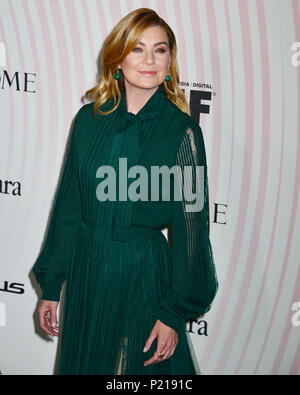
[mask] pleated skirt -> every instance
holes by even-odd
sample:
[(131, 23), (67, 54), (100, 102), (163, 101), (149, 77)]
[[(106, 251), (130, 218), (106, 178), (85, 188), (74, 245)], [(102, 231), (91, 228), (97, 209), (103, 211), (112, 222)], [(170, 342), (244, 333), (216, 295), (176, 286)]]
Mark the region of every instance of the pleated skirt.
[(145, 228), (131, 228), (129, 240), (125, 243), (111, 240), (103, 242), (101, 235), (95, 238), (95, 233), (87, 222), (82, 222), (81, 227), (76, 239), (71, 264), (66, 283), (59, 361), (57, 374), (62, 375), (156, 375), (167, 375), (200, 374), (191, 341), (187, 337), (185, 325), (178, 333), (178, 343), (173, 355), (166, 360), (146, 366), (144, 362), (152, 357), (157, 347), (157, 339), (154, 340), (149, 350), (144, 353), (143, 349), (156, 321), (155, 313), (158, 309), (166, 288), (170, 285), (171, 273), (172, 253), (168, 242), (162, 232), (158, 230), (145, 231)]

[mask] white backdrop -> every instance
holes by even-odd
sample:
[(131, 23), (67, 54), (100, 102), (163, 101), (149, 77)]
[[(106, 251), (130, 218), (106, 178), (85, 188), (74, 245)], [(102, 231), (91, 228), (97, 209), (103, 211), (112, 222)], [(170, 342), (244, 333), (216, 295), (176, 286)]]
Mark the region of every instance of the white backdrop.
[(153, 8), (168, 22), (176, 35), (179, 49), (178, 59), (181, 85), (187, 97), (193, 104), (193, 113), (204, 133), (209, 169), (211, 224), (211, 237), (219, 283), (219, 290), (211, 310), (198, 322), (187, 324), (187, 332), (195, 350), (202, 374), (300, 374), (300, 264), (299, 256), (300, 213), (299, 209), (300, 159), (300, 124), (299, 109), (300, 85), (300, 0), (294, 0), (87, 0), (0, 0), (0, 102), (1, 106), (0, 129), (0, 238), (1, 260), (0, 285), (0, 368), (1, 374), (54, 374), (58, 339), (50, 339), (39, 330), (36, 314), (39, 290), (30, 272), (41, 246), (73, 117), (82, 105), (81, 96), (96, 83), (97, 60), (103, 41), (113, 27), (124, 15), (139, 7)]

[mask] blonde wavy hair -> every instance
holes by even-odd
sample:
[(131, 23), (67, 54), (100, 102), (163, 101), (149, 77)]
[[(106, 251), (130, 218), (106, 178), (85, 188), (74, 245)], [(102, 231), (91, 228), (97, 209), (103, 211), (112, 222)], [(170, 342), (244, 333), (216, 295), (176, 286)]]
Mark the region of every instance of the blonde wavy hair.
[[(125, 58), (137, 45), (144, 30), (153, 26), (159, 26), (165, 29), (168, 39), (171, 56), (171, 61), (170, 68), (168, 73), (171, 77), (169, 81), (164, 81), (163, 86), (166, 97), (182, 111), (190, 115), (190, 109), (185, 96), (179, 85), (179, 75), (177, 61), (177, 46), (175, 36), (172, 30), (169, 26), (154, 10), (147, 8), (140, 8), (131, 12), (121, 19), (113, 29), (104, 42), (100, 57), (100, 64), (99, 81), (96, 86), (86, 91), (84, 97), (94, 102), (94, 116), (96, 117), (97, 109), (101, 115), (107, 115), (116, 110), (121, 100), (121, 91), (125, 90), (124, 78), (122, 74), (120, 79), (116, 80), (114, 76), (118, 66)], [(109, 99), (113, 99), (115, 104), (111, 110), (105, 112), (98, 109)]]

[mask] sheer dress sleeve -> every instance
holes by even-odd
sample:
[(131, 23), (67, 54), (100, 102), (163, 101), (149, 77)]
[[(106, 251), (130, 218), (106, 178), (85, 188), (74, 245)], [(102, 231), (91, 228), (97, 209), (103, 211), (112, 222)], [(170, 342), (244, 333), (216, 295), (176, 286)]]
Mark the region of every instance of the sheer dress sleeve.
[(77, 115), (69, 139), (60, 179), (55, 195), (50, 217), (48, 229), (43, 246), (33, 267), (33, 272), (42, 290), (42, 295), (41, 299), (53, 301), (59, 301), (62, 285), (66, 278), (66, 275), (75, 239), (81, 220), (82, 213), (80, 192), (79, 187), (79, 172), (78, 159), (76, 147), (77, 146), (78, 120), (78, 113)]
[(194, 125), (187, 129), (179, 145), (176, 158), (178, 186), (180, 185), (182, 200), (174, 200), (174, 206), (172, 224), (172, 261), (171, 282), (161, 303), (156, 317), (162, 322), (176, 330), (185, 326), (185, 321), (200, 316), (209, 311), (218, 289), (218, 283), (210, 239), (209, 196), (206, 155), (202, 131), (199, 125)]

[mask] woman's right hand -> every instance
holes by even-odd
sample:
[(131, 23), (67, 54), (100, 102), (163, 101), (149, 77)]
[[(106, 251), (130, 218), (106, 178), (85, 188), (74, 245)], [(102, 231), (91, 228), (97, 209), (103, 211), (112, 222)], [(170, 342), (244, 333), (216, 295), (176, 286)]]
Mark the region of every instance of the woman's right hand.
[(44, 300), (40, 300), (39, 306), (37, 310), (39, 315), (40, 325), (41, 329), (45, 330), (44, 331), (52, 336), (58, 336), (59, 334), (59, 328), (57, 318), (57, 309), (59, 302), (53, 301)]

